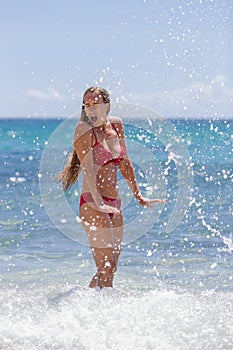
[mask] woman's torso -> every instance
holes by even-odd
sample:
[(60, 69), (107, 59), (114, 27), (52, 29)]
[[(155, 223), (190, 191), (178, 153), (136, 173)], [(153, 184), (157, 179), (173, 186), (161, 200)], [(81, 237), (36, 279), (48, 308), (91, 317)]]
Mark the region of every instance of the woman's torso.
[[(96, 172), (96, 178), (97, 188), (100, 194), (106, 197), (113, 198), (118, 198), (117, 166), (118, 163), (125, 157), (125, 153), (120, 139), (117, 130), (116, 125), (111, 119), (111, 125), (108, 132), (104, 133), (97, 129), (93, 129), (93, 147), (92, 151), (93, 155), (93, 160)], [(83, 185), (82, 192), (89, 192), (88, 183), (86, 178), (84, 177), (83, 181)]]

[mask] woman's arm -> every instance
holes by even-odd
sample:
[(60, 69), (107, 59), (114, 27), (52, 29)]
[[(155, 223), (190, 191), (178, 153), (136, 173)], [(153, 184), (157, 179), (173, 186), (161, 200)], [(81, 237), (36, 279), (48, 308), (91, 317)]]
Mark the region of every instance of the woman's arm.
[(129, 187), (133, 193), (137, 200), (140, 200), (141, 194), (136, 178), (133, 166), (129, 158), (127, 157), (128, 158), (124, 158), (119, 164), (119, 168), (122, 175), (126, 181)]
[(119, 163), (119, 168), (121, 172), (122, 175), (126, 181), (129, 187), (133, 193), (135, 197), (142, 206), (146, 206), (152, 208), (152, 204), (161, 202), (162, 203), (166, 202), (168, 200), (166, 199), (150, 199), (143, 197), (140, 191), (136, 178), (135, 172), (132, 164), (129, 158), (124, 134), (124, 127), (122, 121), (119, 119), (117, 123), (117, 130), (120, 137), (121, 141), (120, 141), (126, 155), (124, 159)]
[(101, 206), (103, 203), (102, 197), (98, 191), (96, 181), (96, 172), (94, 163), (93, 159), (92, 148), (92, 129), (88, 124), (84, 122), (80, 122), (77, 126), (75, 131), (74, 138), (74, 149), (76, 152), (80, 161), (80, 165), (84, 176), (88, 184), (91, 193), (95, 203), (97, 207)]
[(163, 203), (167, 202), (167, 199), (150, 199), (143, 197), (141, 193), (138, 185), (137, 182), (133, 166), (129, 158), (126, 158), (119, 163), (119, 168), (121, 172), (122, 175), (128, 184), (129, 187), (133, 193), (140, 205), (145, 206), (149, 208), (153, 208), (153, 204), (156, 203)]

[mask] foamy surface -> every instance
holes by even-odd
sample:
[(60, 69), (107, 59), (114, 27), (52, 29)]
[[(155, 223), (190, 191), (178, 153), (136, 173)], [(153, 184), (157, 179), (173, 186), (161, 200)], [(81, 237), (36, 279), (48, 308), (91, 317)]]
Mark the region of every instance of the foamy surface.
[(166, 350), (175, 349), (232, 349), (233, 345), (232, 335), (233, 327), (232, 309), (233, 301), (233, 294), (220, 292), (208, 291), (197, 293), (192, 293), (181, 289), (177, 290), (167, 290), (163, 288), (148, 291), (130, 290), (119, 288), (99, 291), (70, 285), (64, 286), (43, 286), (39, 287), (35, 285), (28, 288), (3, 289), (0, 293), (1, 312), (0, 317), (1, 326), (0, 331), (0, 343), (1, 349), (31, 350), (36, 349), (115, 349), (141, 349), (162, 349)]

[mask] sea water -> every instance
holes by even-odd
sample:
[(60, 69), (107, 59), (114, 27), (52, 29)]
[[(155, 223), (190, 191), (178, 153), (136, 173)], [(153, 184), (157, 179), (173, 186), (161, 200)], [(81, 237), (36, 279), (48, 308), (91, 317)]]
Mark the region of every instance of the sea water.
[[(168, 230), (165, 224), (170, 222), (182, 183), (179, 183), (179, 155), (169, 152), (169, 142), (159, 139), (159, 129), (154, 139), (148, 143), (139, 132), (138, 139), (150, 145), (152, 158), (143, 151), (136, 151), (134, 136), (134, 122), (125, 120), (127, 136), (132, 160), (136, 167), (139, 183), (143, 185), (143, 176), (140, 177), (140, 169), (152, 167), (155, 173), (152, 192), (159, 196), (168, 196), (169, 202), (164, 206), (158, 206), (147, 216), (145, 222), (141, 221), (140, 212), (127, 190), (119, 173), (120, 187), (128, 234), (121, 255), (113, 289), (91, 290), (87, 286), (96, 269), (83, 231), (77, 226), (75, 236), (69, 237), (69, 226), (63, 231), (52, 218), (59, 212), (59, 196), (46, 190), (46, 184), (42, 182), (46, 171), (43, 166), (61, 168), (53, 154), (43, 163), (45, 153), (51, 143), (51, 137), (62, 124), (64, 120), (1, 119), (0, 124), (0, 172), (1, 176), (0, 189), (0, 263), (0, 349), (149, 349), (233, 349), (233, 246), (232, 237), (233, 215), (233, 172), (232, 168), (233, 136), (233, 122), (229, 120), (169, 120), (169, 126), (180, 139), (189, 157), (188, 172), (190, 181), (186, 189), (188, 202), (183, 202), (182, 218), (174, 222), (177, 212), (172, 219), (173, 228)], [(78, 217), (80, 186), (78, 182), (66, 195), (66, 200), (74, 217)], [(64, 133), (72, 146), (72, 132)], [(153, 124), (149, 119), (145, 128), (148, 133)], [(60, 223), (66, 225), (67, 218), (60, 217)], [(64, 158), (69, 152), (69, 146), (64, 153)], [(56, 152), (58, 145), (53, 145)]]

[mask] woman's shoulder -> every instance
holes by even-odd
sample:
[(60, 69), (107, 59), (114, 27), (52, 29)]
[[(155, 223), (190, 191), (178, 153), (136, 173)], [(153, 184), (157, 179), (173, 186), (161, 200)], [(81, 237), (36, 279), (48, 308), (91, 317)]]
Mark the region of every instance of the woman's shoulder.
[(91, 141), (92, 133), (92, 127), (87, 123), (83, 121), (80, 121), (77, 125), (75, 129), (74, 136), (74, 140), (75, 144), (78, 140), (81, 142), (89, 142)]
[(114, 116), (110, 116), (109, 118), (112, 124), (113, 122), (114, 126), (119, 127), (117, 128), (122, 129), (124, 128), (122, 119), (120, 117)]
[(75, 134), (78, 135), (82, 135), (92, 130), (91, 124), (90, 126), (88, 123), (87, 123), (83, 121), (80, 121), (77, 125), (75, 129)]
[(123, 122), (121, 118), (117, 116), (109, 116), (110, 121), (114, 123), (118, 123), (123, 125)]
[(116, 129), (119, 135), (122, 134), (120, 135), (124, 135), (124, 127), (122, 119), (116, 116), (112, 116), (109, 118), (112, 124), (114, 124), (114, 126)]

